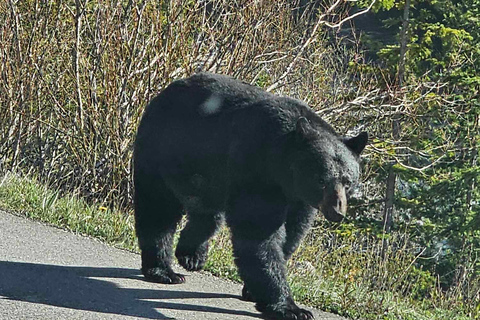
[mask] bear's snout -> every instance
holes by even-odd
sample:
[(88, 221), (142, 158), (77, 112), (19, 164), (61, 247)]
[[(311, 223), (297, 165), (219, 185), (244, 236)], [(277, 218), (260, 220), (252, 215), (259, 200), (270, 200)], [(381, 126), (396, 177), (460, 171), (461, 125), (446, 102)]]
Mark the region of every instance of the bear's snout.
[(332, 222), (341, 222), (346, 214), (347, 208), (347, 201), (345, 189), (342, 184), (336, 184), (331, 190), (327, 191), (324, 195), (324, 200), (322, 205), (320, 209), (324, 215), (326, 219)]

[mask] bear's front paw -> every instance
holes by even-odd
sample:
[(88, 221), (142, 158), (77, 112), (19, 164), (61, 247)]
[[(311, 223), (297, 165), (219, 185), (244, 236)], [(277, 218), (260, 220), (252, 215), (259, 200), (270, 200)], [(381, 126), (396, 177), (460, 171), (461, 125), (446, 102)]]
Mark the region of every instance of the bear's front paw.
[(184, 268), (189, 271), (196, 271), (201, 270), (204, 268), (207, 256), (206, 251), (208, 250), (193, 250), (193, 252), (189, 250), (178, 248), (175, 254), (180, 265)]
[(167, 284), (180, 284), (185, 282), (186, 280), (184, 275), (173, 272), (173, 270), (167, 270), (157, 267), (152, 268), (142, 269), (142, 272), (146, 279), (147, 280), (153, 282)]
[(256, 308), (265, 315), (267, 319), (278, 320), (313, 320), (314, 318), (313, 314), (309, 311), (298, 307), (293, 303), (288, 303), (287, 305), (279, 306), (278, 305), (272, 306), (266, 305), (268, 306), (263, 306), (257, 303)]
[(205, 264), (205, 258), (197, 255), (183, 255), (181, 256), (177, 256), (178, 261), (180, 265), (184, 268), (189, 271), (195, 271), (202, 270)]

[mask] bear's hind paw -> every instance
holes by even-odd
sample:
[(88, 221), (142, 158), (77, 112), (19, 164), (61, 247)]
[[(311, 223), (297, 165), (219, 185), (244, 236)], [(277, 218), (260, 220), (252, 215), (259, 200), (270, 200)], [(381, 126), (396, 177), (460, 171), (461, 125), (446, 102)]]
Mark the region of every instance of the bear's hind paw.
[(180, 284), (185, 282), (186, 280), (184, 275), (176, 273), (171, 270), (165, 270), (158, 267), (153, 268), (142, 269), (142, 273), (143, 273), (147, 281), (166, 284)]
[(283, 320), (314, 320), (313, 314), (309, 311), (298, 307), (293, 303), (286, 306), (280, 307), (276, 306), (272, 308), (268, 306), (263, 306), (257, 303), (256, 308), (265, 315), (268, 319)]

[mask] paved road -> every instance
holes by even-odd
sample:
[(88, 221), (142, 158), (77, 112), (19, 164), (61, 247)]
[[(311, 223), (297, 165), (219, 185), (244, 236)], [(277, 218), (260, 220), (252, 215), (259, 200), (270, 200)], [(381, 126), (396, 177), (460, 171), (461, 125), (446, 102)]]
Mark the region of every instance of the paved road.
[[(187, 283), (180, 285), (162, 285), (144, 281), (139, 271), (139, 255), (110, 247), (93, 239), (83, 237), (14, 215), (0, 211), (0, 320), (35, 319), (180, 319), (185, 320), (262, 319), (252, 304), (239, 300), (240, 285), (214, 277), (204, 273), (189, 273), (177, 267), (179, 272), (187, 275)], [(337, 316), (313, 310), (317, 320), (339, 320), (344, 319)]]

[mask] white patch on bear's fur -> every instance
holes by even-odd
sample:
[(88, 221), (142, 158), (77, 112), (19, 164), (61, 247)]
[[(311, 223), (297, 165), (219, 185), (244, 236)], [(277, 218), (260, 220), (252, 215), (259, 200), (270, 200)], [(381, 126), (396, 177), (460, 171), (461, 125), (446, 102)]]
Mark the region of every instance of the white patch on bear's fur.
[(220, 109), (220, 107), (222, 103), (222, 98), (216, 94), (212, 94), (211, 96), (200, 105), (200, 108), (203, 113), (207, 115), (211, 115), (217, 113)]

